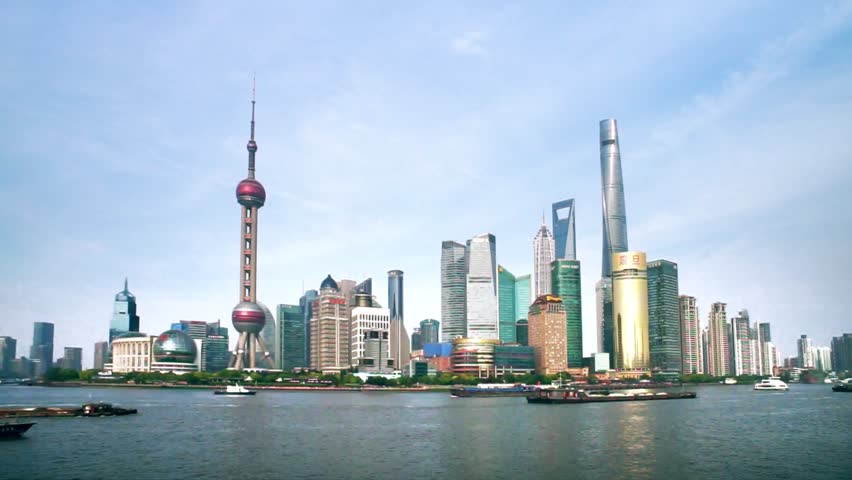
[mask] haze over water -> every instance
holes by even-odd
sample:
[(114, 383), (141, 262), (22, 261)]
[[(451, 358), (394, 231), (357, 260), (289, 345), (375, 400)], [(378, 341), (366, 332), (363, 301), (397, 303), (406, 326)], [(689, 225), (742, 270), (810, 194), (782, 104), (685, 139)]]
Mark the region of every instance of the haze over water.
[(79, 404), (97, 399), (140, 409), (138, 415), (110, 418), (35, 419), (39, 423), (21, 440), (0, 442), (3, 460), (0, 478), (151, 478), (365, 478), (480, 478), (499, 479), (544, 478), (666, 478), (833, 479), (846, 477), (852, 464), (849, 454), (852, 396), (831, 392), (829, 385), (794, 385), (788, 393), (752, 392), (751, 386), (699, 387), (697, 400), (555, 406), (528, 405), (523, 398), (455, 399), (444, 393), (386, 393), (260, 392), (256, 397), (216, 397), (208, 390), (10, 387), (0, 388), (0, 404)]

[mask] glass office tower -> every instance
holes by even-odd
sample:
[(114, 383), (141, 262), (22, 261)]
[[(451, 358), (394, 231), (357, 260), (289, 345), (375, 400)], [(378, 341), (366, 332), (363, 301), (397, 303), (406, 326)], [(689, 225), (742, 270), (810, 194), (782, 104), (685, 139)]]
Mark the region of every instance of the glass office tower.
[(581, 368), (583, 356), (582, 325), (581, 278), (580, 262), (576, 260), (557, 260), (552, 263), (551, 272), (553, 294), (561, 298), (566, 311), (568, 368)]
[(504, 343), (514, 343), (516, 339), (515, 325), (517, 320), (516, 313), (515, 296), (516, 280), (514, 275), (502, 266), (498, 266), (499, 313), (499, 338)]
[(677, 374), (681, 373), (682, 359), (678, 281), (678, 267), (676, 263), (666, 260), (656, 260), (648, 263), (647, 267), (649, 336), (651, 369), (658, 372)]

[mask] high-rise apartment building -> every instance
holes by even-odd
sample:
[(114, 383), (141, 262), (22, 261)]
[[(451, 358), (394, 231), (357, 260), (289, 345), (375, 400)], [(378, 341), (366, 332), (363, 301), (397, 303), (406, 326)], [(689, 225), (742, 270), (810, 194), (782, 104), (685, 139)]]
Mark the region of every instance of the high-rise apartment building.
[(580, 262), (576, 260), (558, 259), (551, 263), (551, 277), (552, 293), (562, 299), (566, 314), (567, 354), (568, 368), (582, 368), (583, 354), (582, 320), (581, 283), (581, 271)]
[(834, 371), (838, 373), (852, 371), (852, 333), (844, 333), (842, 336), (832, 337), (831, 344), (831, 348), (832, 356), (831, 361)]
[(534, 239), (534, 262), (533, 266), (534, 292), (534, 297), (537, 298), (540, 296), (552, 293), (550, 266), (555, 258), (555, 245), (553, 236), (542, 218), (542, 224)]
[(311, 331), (311, 357), (310, 366), (312, 370), (328, 373), (337, 373), (350, 367), (350, 349), (351, 345), (349, 308), (344, 296), (340, 294), (336, 283), (329, 274), (322, 283), (318, 297), (313, 302), (312, 308)]
[(0, 374), (7, 373), (11, 373), (13, 370), (13, 366), (17, 351), (17, 342), (14, 338), (6, 336), (0, 336)]
[(122, 333), (131, 332), (138, 332), (140, 325), (140, 319), (137, 313), (137, 307), (136, 298), (128, 289), (128, 281), (125, 277), (124, 289), (115, 295), (114, 302), (114, 310), (109, 332), (109, 342)]
[(101, 341), (99, 342), (95, 342), (94, 347), (93, 368), (99, 371), (103, 370), (104, 364), (108, 362), (109, 344), (105, 341)]
[(440, 341), (439, 331), (440, 327), (440, 322), (433, 319), (425, 319), (420, 322), (420, 329), (423, 343), (439, 343)]
[(351, 364), (353, 368), (358, 368), (359, 372), (384, 373), (388, 374), (402, 367), (395, 364), (391, 349), (391, 314), (389, 309), (369, 306), (356, 306), (351, 313), (351, 339), (352, 357)]
[(681, 372), (684, 374), (693, 374), (704, 373), (703, 363), (703, 357), (701, 345), (701, 333), (700, 320), (695, 297), (686, 295), (679, 295), (679, 315), (681, 339)]
[(466, 291), (467, 257), (465, 245), (450, 241), (443, 241), (441, 257), (441, 321), (443, 328), (441, 333), (442, 342), (452, 342), (455, 337), (463, 337), (467, 335), (467, 316), (466, 309), (467, 295)]
[(700, 337), (701, 341), (701, 349), (703, 361), (703, 373), (710, 374), (710, 368), (709, 363), (710, 359), (709, 350), (709, 326), (705, 326), (701, 331)]
[(726, 319), (726, 303), (716, 302), (711, 305), (709, 315), (707, 337), (707, 373), (714, 376), (720, 376), (731, 375), (728, 325)]
[(496, 239), (494, 235), (485, 233), (475, 237), (467, 241), (467, 283), (466, 287), (467, 301), (467, 338), (484, 340), (499, 339), (498, 330), (498, 321), (499, 317), (497, 283), (496, 244)]
[(531, 274), (525, 274), (527, 275), (515, 276), (515, 316), (516, 322), (521, 319), (526, 320), (531, 302)]
[(54, 341), (54, 324), (47, 322), (34, 322), (33, 339), (30, 351), (30, 359), (34, 364), (34, 370), (33, 374), (37, 377), (44, 375), (53, 365)]
[(658, 372), (677, 374), (681, 373), (682, 353), (681, 339), (678, 277), (678, 267), (676, 263), (663, 259), (649, 262), (647, 267), (648, 289), (648, 308), (650, 355), (651, 369)]
[(311, 289), (306, 291), (300, 299), (299, 304), (303, 314), (305, 330), (304, 339), (304, 353), (305, 355), (304, 364), (306, 368), (310, 368), (311, 363), (311, 322), (313, 315), (313, 303), (318, 295), (318, 290)]
[(394, 365), (396, 369), (400, 370), (410, 362), (410, 338), (404, 325), (403, 302), (403, 272), (400, 270), (392, 270), (388, 272), (388, 300), (390, 319), (390, 339), (391, 355), (394, 361)]
[(831, 349), (828, 347), (815, 347), (814, 350), (816, 362), (816, 369), (821, 371), (828, 372), (832, 371), (831, 354)]
[(516, 277), (501, 265), (498, 265), (498, 285), (499, 317), (499, 339), (504, 343), (514, 343), (516, 339), (515, 325), (517, 320), (516, 315), (516, 297), (515, 293), (516, 283)]
[(65, 347), (61, 365), (62, 368), (82, 372), (82, 348), (78, 347)]
[(774, 375), (774, 367), (779, 366), (776, 360), (776, 349), (771, 340), (771, 332), (769, 322), (757, 323), (755, 330), (757, 335), (757, 355), (759, 358), (759, 364), (758, 375)]
[(613, 286), (613, 312), (614, 326), (613, 331), (615, 366), (616, 370), (639, 373), (648, 371), (650, 367), (648, 311), (648, 292), (646, 258), (645, 252), (637, 252), (614, 253), (612, 260), (613, 264), (612, 280)]
[(747, 310), (741, 309), (737, 316), (731, 319), (730, 330), (730, 342), (731, 358), (730, 362), (732, 374), (736, 376), (743, 375), (755, 375), (758, 371), (755, 356), (754, 348), (756, 341), (751, 333), (749, 315)]
[(555, 259), (560, 260), (577, 260), (576, 253), (575, 220), (574, 199), (566, 199), (552, 204), (552, 223), (554, 232), (555, 252)]
[(549, 375), (564, 372), (568, 368), (567, 347), (566, 314), (564, 305), (559, 297), (552, 295), (541, 295), (530, 307), (528, 320), (529, 336), (529, 346), (534, 348), (535, 370), (537, 374)]
[(279, 304), (277, 308), (279, 331), (280, 336), (278, 341), (279, 349), (277, 356), (280, 360), (280, 368), (285, 371), (291, 371), (295, 369), (302, 369), (307, 367), (305, 360), (305, 319), (303, 310), (299, 305), (283, 304)]
[(813, 349), (812, 339), (803, 334), (797, 341), (798, 361), (798, 367), (802, 369), (813, 369), (816, 365)]

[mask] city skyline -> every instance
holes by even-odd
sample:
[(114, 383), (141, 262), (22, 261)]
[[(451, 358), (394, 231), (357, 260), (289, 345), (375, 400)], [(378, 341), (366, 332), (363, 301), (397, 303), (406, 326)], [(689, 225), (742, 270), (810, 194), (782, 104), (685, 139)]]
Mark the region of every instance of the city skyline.
[[(93, 342), (105, 339), (117, 283), (132, 276), (143, 332), (159, 332), (182, 317), (227, 322), (235, 283), (233, 183), (244, 170), (244, 114), (252, 70), (257, 70), (263, 107), (264, 181), (271, 193), (264, 217), (258, 297), (268, 305), (295, 303), (305, 287), (315, 289), (328, 271), (338, 278), (380, 278), (392, 267), (406, 271), (406, 327), (411, 331), (422, 318), (441, 318), (437, 242), (491, 231), (500, 243), (498, 262), (514, 273), (532, 272), (528, 243), (542, 208), (567, 197), (576, 199), (577, 258), (583, 263), (584, 354), (595, 350), (594, 287), (600, 263), (600, 187), (596, 122), (605, 117), (617, 118), (630, 221), (630, 246), (680, 265), (679, 293), (696, 296), (703, 326), (711, 302), (726, 302), (731, 313), (747, 308), (756, 322), (772, 322), (774, 343), (788, 357), (802, 332), (823, 346), (845, 329), (840, 289), (850, 261), (838, 251), (852, 229), (849, 218), (836, 219), (815, 205), (852, 203), (848, 191), (852, 146), (842, 132), (852, 99), (844, 87), (852, 75), (843, 58), (848, 58), (849, 6), (777, 9), (765, 5), (661, 6), (639, 10), (617, 4), (594, 10), (568, 6), (561, 25), (545, 22), (534, 36), (504, 19), (532, 15), (510, 7), (489, 15), (475, 15), (458, 6), (448, 16), (424, 5), (422, 18), (449, 18), (440, 34), (421, 41), (413, 35), (419, 22), (404, 17), (394, 26), (344, 7), (329, 19), (333, 24), (352, 14), (375, 32), (351, 42), (327, 41), (303, 53), (291, 47), (322, 36), (293, 24), (289, 42), (267, 41), (248, 49), (247, 26), (230, 25), (224, 36), (200, 29), (187, 38), (170, 28), (191, 20), (215, 27), (236, 11), (224, 5), (210, 18), (198, 6), (183, 5), (175, 18), (139, 6), (126, 34), (104, 45), (116, 7), (68, 9), (61, 25), (37, 5), (5, 5), (3, 39), (21, 38), (36, 19), (53, 33), (11, 54), (24, 73), (4, 80), (14, 95), (1, 119), (11, 140), (0, 146), (5, 167), (2, 250), (8, 266), (0, 306), (21, 315), (0, 321), (2, 333), (18, 339), (18, 351), (28, 351), (33, 321), (56, 323), (56, 351), (82, 345), (84, 365), (91, 364)], [(635, 23), (600, 45), (590, 28), (572, 28), (574, 15), (593, 25), (601, 18), (636, 18)], [(294, 18), (298, 6), (259, 7), (258, 31), (271, 31), (273, 19)], [(454, 66), (432, 83), (406, 51), (420, 47), (439, 67)], [(529, 63), (509, 45), (526, 37), (522, 50), (533, 49), (554, 61)], [(215, 54), (188, 55), (181, 40), (220, 48)], [(23, 210), (11, 203), (40, 185), (48, 187)], [(632, 46), (637, 28), (661, 27), (638, 47)], [(74, 37), (61, 57), (48, 53), (53, 40)], [(144, 75), (130, 51), (154, 54)], [(657, 24), (660, 8), (681, 21), (678, 27)], [(493, 77), (533, 68), (538, 75), (511, 76), (505, 85)], [(568, 179), (550, 186), (541, 181), (545, 170)], [(156, 35), (143, 34), (143, 23), (163, 25)], [(478, 185), (513, 184), (513, 194)], [(391, 213), (379, 208), (387, 198), (399, 199)], [(600, 87), (602, 77), (622, 78), (630, 71), (631, 84), (608, 80)], [(344, 245), (339, 239), (352, 230), (362, 232)], [(821, 162), (809, 162), (814, 146), (819, 145)], [(315, 182), (315, 165), (323, 165), (324, 179)], [(773, 20), (751, 29), (754, 16)], [(380, 41), (393, 34), (401, 40), (390, 46)], [(816, 312), (821, 322), (802, 324)], [(589, 90), (581, 103), (574, 93)]]

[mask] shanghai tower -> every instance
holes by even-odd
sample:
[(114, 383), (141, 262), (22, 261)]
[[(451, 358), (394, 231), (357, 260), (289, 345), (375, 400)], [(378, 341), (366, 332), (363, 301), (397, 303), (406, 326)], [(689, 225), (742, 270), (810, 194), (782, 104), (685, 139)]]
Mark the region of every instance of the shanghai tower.
[(598, 337), (598, 351), (610, 354), (610, 365), (614, 365), (613, 310), (612, 257), (614, 253), (626, 252), (628, 248), (625, 201), (617, 127), (616, 119), (600, 120), (600, 163), (601, 167), (603, 240), (602, 245), (602, 276), (600, 281), (596, 283), (596, 294)]
[(611, 277), (612, 271), (611, 259), (613, 254), (628, 251), (628, 242), (626, 220), (626, 211), (620, 153), (617, 128), (617, 123), (615, 119), (600, 120), (600, 151), (602, 194), (603, 241), (602, 262), (602, 278)]

